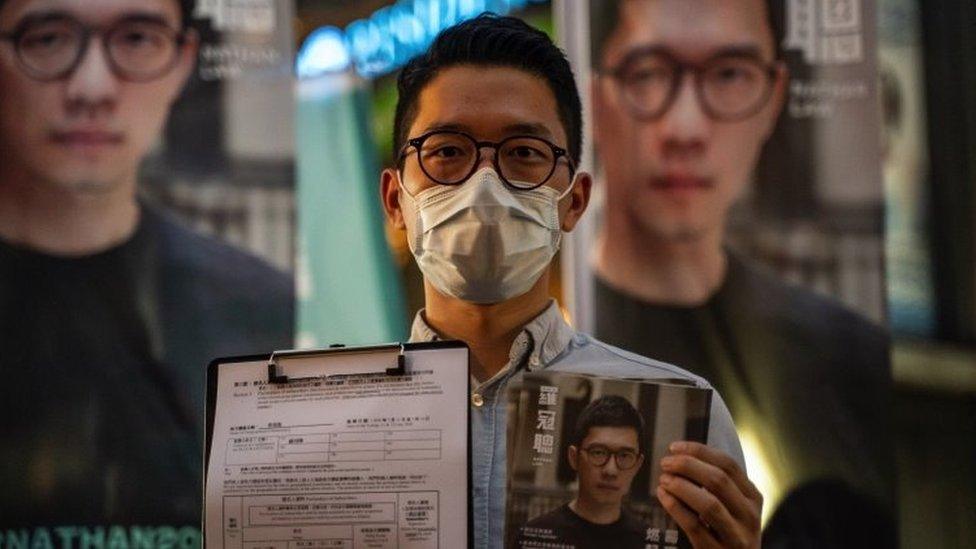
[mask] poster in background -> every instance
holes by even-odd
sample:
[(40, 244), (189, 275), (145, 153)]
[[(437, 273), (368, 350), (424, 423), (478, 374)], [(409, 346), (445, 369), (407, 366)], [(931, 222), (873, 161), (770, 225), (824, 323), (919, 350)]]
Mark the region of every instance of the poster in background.
[[(0, 547), (199, 547), (203, 405), (206, 364), (215, 357), (292, 346), (293, 296), (290, 271), (293, 257), (292, 3), (276, 0), (168, 0), (151, 4), (163, 20), (147, 17), (136, 3), (100, 2), (96, 8), (72, 2), (37, 2), (28, 9), (59, 11), (51, 18), (68, 31), (81, 29), (87, 80), (72, 97), (63, 90), (75, 71), (47, 81), (36, 79), (37, 102), (27, 101), (28, 110), (43, 104), (51, 121), (96, 134), (114, 131), (122, 136), (105, 147), (93, 146), (89, 160), (103, 173), (131, 173), (139, 161), (137, 198), (131, 179), (94, 182), (119, 191), (72, 201), (71, 191), (86, 191), (85, 185), (47, 189), (65, 205), (64, 218), (73, 217), (67, 206), (99, 204), (104, 215), (91, 226), (119, 214), (110, 207), (141, 205), (138, 224), (118, 242), (72, 254), (0, 242), (1, 371), (19, 374), (1, 390), (3, 447), (0, 457)], [(132, 24), (124, 38), (171, 40), (174, 65), (146, 83), (124, 78), (104, 27), (88, 28), (89, 17), (101, 24)], [(170, 16), (181, 8), (191, 9), (186, 35)], [(17, 49), (3, 40), (5, 78)], [(191, 76), (180, 92), (172, 72), (186, 68)], [(173, 104), (166, 95), (148, 96), (153, 86), (179, 93)], [(190, 44), (198, 47), (191, 67), (180, 63)], [(113, 153), (116, 142), (135, 150), (140, 156)], [(148, 154), (140, 148), (142, 134), (155, 138)], [(28, 7), (28, 2), (4, 2), (4, 11)], [(57, 158), (77, 160), (73, 150)], [(4, 79), (4, 100), (8, 101), (9, 80)], [(78, 234), (57, 234), (72, 243)]]
[[(886, 315), (883, 261), (884, 207), (881, 164), (880, 111), (877, 82), (876, 15), (874, 0), (776, 0), (768, 2), (778, 23), (779, 56), (788, 66), (790, 77), (787, 99), (777, 125), (753, 171), (751, 182), (732, 213), (726, 239), (732, 247), (765, 264), (786, 279), (841, 302), (876, 323), (884, 323)], [(575, 280), (571, 296), (575, 324), (585, 329), (593, 329), (592, 264), (596, 236), (599, 232), (605, 190), (600, 183), (600, 160), (589, 134), (583, 162), (597, 175), (591, 215), (582, 221), (584, 230), (570, 235), (574, 257), (567, 256), (567, 278)], [(564, 1), (557, 4), (555, 15), (561, 43), (576, 67), (583, 103), (588, 106), (592, 90), (585, 84), (592, 74), (590, 31), (591, 18), (602, 18), (611, 4), (592, 3), (592, 9)], [(584, 107), (585, 128), (593, 128), (592, 110)]]
[[(692, 2), (683, 16), (677, 3), (654, 0), (625, 0), (621, 2), (560, 3), (557, 12), (561, 40), (577, 70), (586, 111), (587, 142), (594, 144), (583, 164), (596, 176), (591, 210), (567, 243), (563, 266), (575, 325), (616, 346), (681, 366), (710, 380), (730, 405), (746, 454), (751, 476), (765, 496), (764, 519), (769, 519), (781, 500), (796, 487), (819, 478), (838, 478), (855, 493), (867, 493), (885, 509), (891, 509), (893, 465), (885, 410), (890, 396), (884, 265), (884, 205), (877, 71), (876, 9), (873, 0), (781, 0), (735, 3)], [(742, 188), (713, 241), (726, 267), (705, 275), (707, 289), (697, 296), (637, 294), (644, 281), (669, 274), (655, 271), (667, 259), (643, 227), (658, 226), (664, 212), (651, 191), (625, 203), (624, 234), (646, 247), (633, 252), (643, 266), (631, 271), (629, 286), (608, 282), (596, 272), (603, 245), (620, 237), (609, 236), (613, 185), (607, 173), (626, 173), (631, 165), (652, 167), (630, 183), (651, 188), (669, 177), (685, 185), (711, 190), (731, 180)], [(619, 67), (604, 66), (602, 36), (627, 36), (683, 75), (682, 118), (632, 118), (626, 134), (630, 140), (602, 150), (593, 129), (614, 119), (594, 106), (600, 89), (606, 98), (621, 92)], [(722, 121), (705, 111), (700, 71), (711, 61), (728, 53), (756, 60), (761, 68), (783, 70), (781, 104), (774, 93), (737, 119)], [(675, 204), (687, 197), (692, 219), (709, 218), (715, 210), (695, 210), (695, 196), (714, 207), (710, 191), (676, 192)], [(644, 36), (658, 21), (637, 19), (628, 27), (617, 26), (617, 16), (662, 17), (667, 11), (668, 24)], [(693, 260), (671, 274), (684, 281), (701, 273)], [(772, 129), (767, 135), (751, 117), (774, 114)], [(746, 17), (712, 17), (721, 9), (750, 10)], [(663, 145), (653, 139), (677, 127), (684, 132)], [(776, 57), (767, 60), (760, 46), (771, 35)], [(759, 145), (756, 161), (748, 160), (752, 149), (739, 147), (744, 141)], [(662, 159), (665, 150), (682, 150), (685, 157)], [(693, 223), (686, 243), (701, 234)], [(820, 444), (810, 445), (816, 431), (824, 432)], [(644, 213), (632, 204), (648, 205)], [(745, 29), (737, 43), (734, 34)]]

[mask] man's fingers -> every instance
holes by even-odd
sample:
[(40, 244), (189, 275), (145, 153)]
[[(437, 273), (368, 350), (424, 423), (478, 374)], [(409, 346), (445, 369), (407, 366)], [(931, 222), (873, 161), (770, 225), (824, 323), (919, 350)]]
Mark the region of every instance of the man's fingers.
[[(759, 518), (759, 512), (757, 503), (749, 500), (725, 470), (687, 454), (680, 454), (666, 457), (662, 459), (661, 464), (662, 470), (666, 473), (679, 476), (692, 481), (687, 484), (695, 487), (696, 491), (702, 491), (702, 488), (719, 500), (730, 513), (749, 525), (758, 524)], [(701, 513), (702, 509), (694, 508)], [(688, 505), (692, 503), (685, 500)]]
[(664, 474), (661, 478), (661, 485), (668, 494), (674, 497), (680, 502), (702, 522), (717, 533), (717, 538), (721, 540), (726, 547), (736, 547), (741, 546), (741, 529), (737, 527), (738, 523), (720, 499), (706, 489), (680, 477)]
[(721, 451), (696, 442), (683, 441), (672, 443), (669, 448), (674, 455), (689, 455), (723, 470), (735, 483), (743, 494), (752, 501), (762, 503), (762, 495), (755, 486), (748, 478), (744, 470), (727, 454)]
[(718, 548), (720, 546), (713, 534), (697, 516), (676, 498), (659, 485), (656, 491), (658, 499), (665, 510), (675, 521), (688, 537), (694, 547), (698, 549)]

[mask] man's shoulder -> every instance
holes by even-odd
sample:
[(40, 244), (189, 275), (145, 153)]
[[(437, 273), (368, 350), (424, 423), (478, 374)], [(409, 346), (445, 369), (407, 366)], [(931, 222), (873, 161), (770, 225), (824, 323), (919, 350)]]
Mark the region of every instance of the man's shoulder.
[(160, 254), (164, 269), (185, 280), (204, 285), (219, 295), (236, 294), (239, 299), (251, 297), (265, 302), (277, 300), (292, 300), (295, 287), (290, 276), (260, 258), (233, 246), (188, 228), (168, 214), (147, 208), (146, 215), (159, 238)]
[(541, 515), (534, 517), (517, 528), (516, 533), (516, 547), (523, 548), (529, 548), (544, 547), (548, 544), (566, 544), (567, 538), (571, 540), (577, 536), (580, 521), (569, 508), (567, 504), (563, 504)]
[(784, 280), (764, 267), (748, 260), (733, 258), (734, 279), (729, 290), (728, 304), (735, 309), (735, 313), (748, 313), (757, 321), (783, 331), (802, 341), (819, 342), (819, 345), (830, 345), (833, 341), (842, 346), (852, 344), (878, 349), (887, 347), (888, 337), (885, 329), (837, 300)]
[[(519, 539), (523, 542), (530, 541), (545, 542), (583, 547), (593, 547), (596, 541), (606, 541), (603, 537), (612, 537), (616, 547), (643, 547), (645, 527), (639, 519), (624, 507), (619, 520), (613, 524), (605, 525), (592, 523), (574, 513), (566, 503), (528, 521), (519, 529)], [(536, 546), (527, 544), (522, 547)]]
[(677, 366), (636, 354), (603, 342), (588, 334), (576, 333), (570, 344), (570, 349), (552, 364), (553, 369), (573, 373), (595, 374), (604, 376), (653, 380), (662, 382), (673, 381), (681, 383), (692, 382), (696, 387), (711, 388), (709, 382), (703, 378)]
[[(255, 256), (190, 229), (165, 214), (148, 210), (146, 216), (156, 242), (164, 319), (167, 323), (170, 351), (176, 355), (182, 352), (207, 357), (245, 354), (290, 346), (294, 328), (294, 284), (291, 277)], [(188, 363), (201, 362), (195, 358)]]
[(640, 518), (625, 505), (621, 512), (621, 518), (620, 522), (623, 529), (627, 531), (645, 533), (645, 525)]
[(566, 503), (541, 515), (535, 517), (526, 522), (523, 528), (543, 528), (547, 529), (564, 527), (571, 523), (571, 511)]

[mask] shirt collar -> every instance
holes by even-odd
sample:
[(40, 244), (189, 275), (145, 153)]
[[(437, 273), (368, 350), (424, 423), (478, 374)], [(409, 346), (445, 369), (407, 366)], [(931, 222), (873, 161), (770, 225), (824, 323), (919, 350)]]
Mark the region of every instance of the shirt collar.
[[(575, 335), (575, 330), (565, 322), (557, 302), (553, 299), (543, 312), (525, 325), (513, 344), (510, 354), (510, 361), (518, 362), (524, 359), (528, 369), (532, 371), (547, 366), (565, 350)], [(411, 330), (410, 341), (428, 342), (443, 339), (429, 326), (424, 317), (423, 308), (415, 316)]]

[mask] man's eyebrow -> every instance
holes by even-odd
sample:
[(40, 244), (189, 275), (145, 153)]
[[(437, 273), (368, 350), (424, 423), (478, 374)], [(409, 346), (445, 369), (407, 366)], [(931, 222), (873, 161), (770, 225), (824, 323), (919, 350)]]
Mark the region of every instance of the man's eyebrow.
[[(71, 12), (60, 10), (36, 10), (34, 11), (29, 11), (21, 17), (14, 27), (19, 28), (27, 25), (67, 19), (76, 20), (82, 20)], [(116, 23), (120, 21), (128, 21), (163, 24), (168, 26), (176, 23), (170, 21), (161, 13), (153, 11), (141, 10), (135, 10), (124, 13), (120, 16), (113, 19), (112, 24)]]
[[(746, 43), (724, 45), (711, 51), (705, 59), (710, 60), (719, 58), (736, 57), (755, 59), (762, 59), (762, 48), (757, 44), (748, 42)], [(636, 59), (649, 55), (661, 55), (675, 59), (679, 58), (674, 49), (661, 44), (654, 43), (634, 46), (626, 51), (615, 65), (619, 67), (631, 62)]]
[(15, 29), (31, 24), (42, 23), (50, 21), (76, 18), (68, 12), (57, 10), (37, 10), (31, 11), (29, 10), (18, 19), (14, 26)]
[(424, 134), (436, 131), (452, 131), (470, 133), (470, 128), (464, 124), (452, 123), (444, 123), (434, 122), (424, 128), (420, 134)]
[(155, 12), (134, 11), (125, 14), (115, 20), (118, 21), (154, 23), (159, 23), (167, 25), (175, 22), (170, 21), (162, 14)]
[(517, 134), (544, 137), (551, 139), (553, 138), (552, 133), (546, 125), (539, 123), (532, 123), (527, 122), (523, 123), (517, 123), (508, 125), (503, 128), (503, 132), (507, 134)]
[(713, 59), (724, 57), (744, 57), (762, 59), (762, 50), (760, 46), (756, 44), (738, 44), (736, 45), (724, 46), (714, 51), (709, 57)]
[[(508, 135), (526, 135), (544, 137), (551, 139), (553, 138), (552, 133), (547, 126), (541, 123), (522, 122), (507, 125), (502, 128), (502, 133)], [(473, 135), (472, 129), (467, 125), (456, 123), (437, 123), (435, 122), (425, 127), (421, 133), (424, 134), (436, 131), (454, 131), (468, 133)]]

